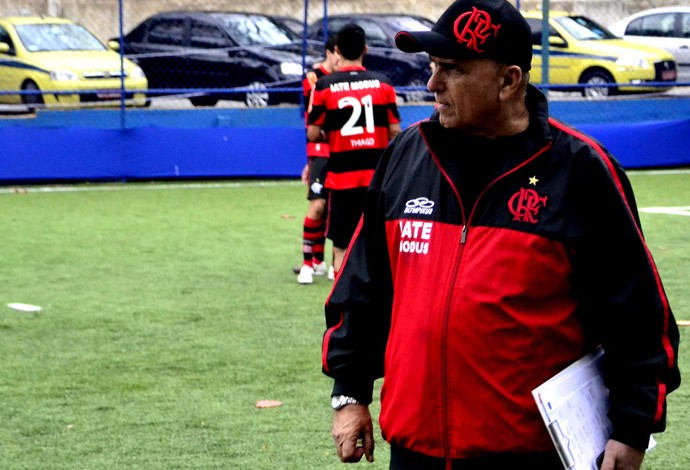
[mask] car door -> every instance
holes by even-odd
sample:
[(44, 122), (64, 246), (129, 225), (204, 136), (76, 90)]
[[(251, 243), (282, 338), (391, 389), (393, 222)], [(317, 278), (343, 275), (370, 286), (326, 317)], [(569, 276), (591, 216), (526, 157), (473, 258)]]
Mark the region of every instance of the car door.
[(675, 40), (675, 49), (672, 51), (681, 70), (681, 76), (679, 77), (679, 81), (690, 82), (690, 12), (678, 13), (677, 24), (677, 34)]
[(229, 38), (221, 27), (212, 22), (201, 19), (192, 19), (190, 26), (190, 39), (189, 70), (193, 71), (194, 77), (191, 81), (196, 88), (226, 88), (238, 86), (242, 81), (242, 70), (235, 66), (237, 61), (232, 58), (238, 45)]
[[(0, 52), (0, 91), (18, 90), (21, 85), (21, 79), (20, 75), (22, 69), (15, 66), (15, 62), (14, 44), (7, 30), (2, 26), (0, 26), (0, 42), (7, 44), (10, 49), (6, 52)], [(0, 102), (8, 102), (16, 100), (16, 95), (0, 95)]]
[(125, 54), (139, 64), (146, 74), (150, 89), (162, 88), (166, 89), (175, 88), (186, 88), (190, 73), (187, 56), (188, 52), (185, 46), (188, 34), (186, 20), (180, 17), (171, 18), (152, 18), (125, 37)]
[[(550, 25), (549, 36), (549, 40), (554, 43), (549, 49), (549, 62), (548, 83), (555, 84), (569, 84), (577, 83), (577, 73), (573, 73), (573, 57), (568, 51), (569, 44), (565, 38), (557, 32), (555, 28)], [(526, 18), (532, 32), (533, 59), (532, 57), (530, 75), (530, 83), (539, 84), (543, 82), (542, 76), (543, 72), (542, 65), (542, 47), (541, 43), (542, 29), (542, 18)]]

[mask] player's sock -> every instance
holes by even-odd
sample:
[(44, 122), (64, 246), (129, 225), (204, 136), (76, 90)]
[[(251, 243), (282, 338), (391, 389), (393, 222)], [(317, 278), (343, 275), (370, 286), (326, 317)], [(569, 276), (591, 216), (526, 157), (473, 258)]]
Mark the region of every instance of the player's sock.
[(304, 264), (307, 265), (312, 266), (314, 257), (314, 248), (317, 241), (321, 238), (323, 233), (320, 229), (322, 224), (321, 220), (315, 220), (305, 216), (303, 226), (303, 254)]
[(315, 264), (320, 264), (324, 262), (324, 251), (326, 239), (325, 238), (325, 222), (321, 218), (321, 223), (317, 231), (314, 235), (317, 237), (314, 241), (313, 248), (312, 247), (313, 255), (313, 259)]

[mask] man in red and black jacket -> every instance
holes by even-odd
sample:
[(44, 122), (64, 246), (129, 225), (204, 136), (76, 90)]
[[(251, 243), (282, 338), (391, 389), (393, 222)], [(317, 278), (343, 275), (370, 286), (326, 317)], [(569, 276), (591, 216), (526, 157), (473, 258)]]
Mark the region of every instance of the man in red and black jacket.
[(391, 139), (400, 132), (400, 117), (397, 107), (395, 90), (386, 76), (366, 70), (362, 65), (362, 59), (367, 50), (365, 34), (362, 28), (353, 24), (345, 25), (337, 34), (336, 49), (341, 58), (339, 70), (318, 80), (308, 118), (308, 139), (312, 142), (328, 142), (330, 153), (325, 187), (329, 190), (327, 236), (333, 243), (333, 269), (338, 272), (345, 252), (362, 212), (366, 190), (381, 155)]
[(430, 119), (407, 128), (386, 148), (368, 191), (364, 212), (326, 306), (327, 329), (323, 339), (323, 371), (333, 378), (333, 436), (342, 461), (373, 460), (374, 441), (369, 410), (374, 381), (382, 376), (380, 424), (383, 436), (391, 445), (391, 469), (521, 468), (533, 470), (563, 468), (530, 391), (596, 347), (605, 349), (604, 380), (609, 390), (609, 416), (612, 426), (601, 469), (639, 469), (651, 434), (665, 430), (667, 394), (679, 387), (678, 329), (653, 260), (644, 239), (631, 186), (620, 164), (595, 140), (549, 117), (546, 97), (528, 83), (532, 52), (529, 27), (520, 13), (505, 0), (458, 0), (449, 7), (430, 32), (399, 32), (396, 46), (407, 52), (428, 52), (435, 67), (427, 87), (436, 95), (437, 107)]
[[(329, 150), (328, 144), (324, 142), (311, 142), (307, 141), (307, 163), (302, 172), (302, 182), (309, 187), (307, 197), (309, 204), (303, 226), (303, 264), (297, 271), (298, 275), (297, 279), (300, 284), (313, 284), (313, 275), (324, 275), (328, 271), (324, 256), (326, 217), (326, 207), (327, 191), (324, 186), (326, 179)], [(335, 51), (335, 37), (329, 37), (325, 44), (325, 59), (308, 72), (302, 82), (305, 108), (305, 123), (307, 122), (308, 114), (312, 107), (313, 95), (318, 79), (336, 71), (340, 60), (339, 56)]]

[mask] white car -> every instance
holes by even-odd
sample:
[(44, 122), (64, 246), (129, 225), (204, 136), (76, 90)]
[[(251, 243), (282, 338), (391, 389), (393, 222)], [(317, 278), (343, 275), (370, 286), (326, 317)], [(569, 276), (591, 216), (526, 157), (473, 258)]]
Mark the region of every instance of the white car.
[(650, 9), (639, 12), (618, 21), (609, 26), (609, 30), (616, 35), (632, 41), (655, 46), (663, 48), (674, 54), (678, 67), (678, 82), (690, 82), (690, 7), (676, 6)]

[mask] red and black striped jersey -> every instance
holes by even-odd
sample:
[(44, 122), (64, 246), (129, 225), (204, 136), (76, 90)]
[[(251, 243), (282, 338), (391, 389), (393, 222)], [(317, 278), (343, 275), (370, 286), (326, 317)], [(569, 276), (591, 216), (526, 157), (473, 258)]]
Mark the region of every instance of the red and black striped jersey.
[(311, 110), (308, 115), (308, 124), (319, 126), (325, 132), (330, 151), (328, 171), (325, 187), (336, 190), (349, 189), (368, 186), (379, 159), (390, 139), (389, 125), (400, 122), (400, 117), (397, 107), (395, 90), (390, 81), (384, 76), (360, 66), (343, 67), (339, 71), (319, 79), (316, 84)]
[[(330, 73), (321, 64), (319, 66), (309, 71), (305, 76), (302, 82), (304, 103), (305, 107), (305, 123), (307, 122), (308, 116), (312, 106), (313, 96), (317, 80), (322, 77)], [(329, 151), (328, 144), (322, 142), (320, 143), (316, 143), (307, 141), (307, 158), (317, 157), (326, 158), (329, 156)]]

